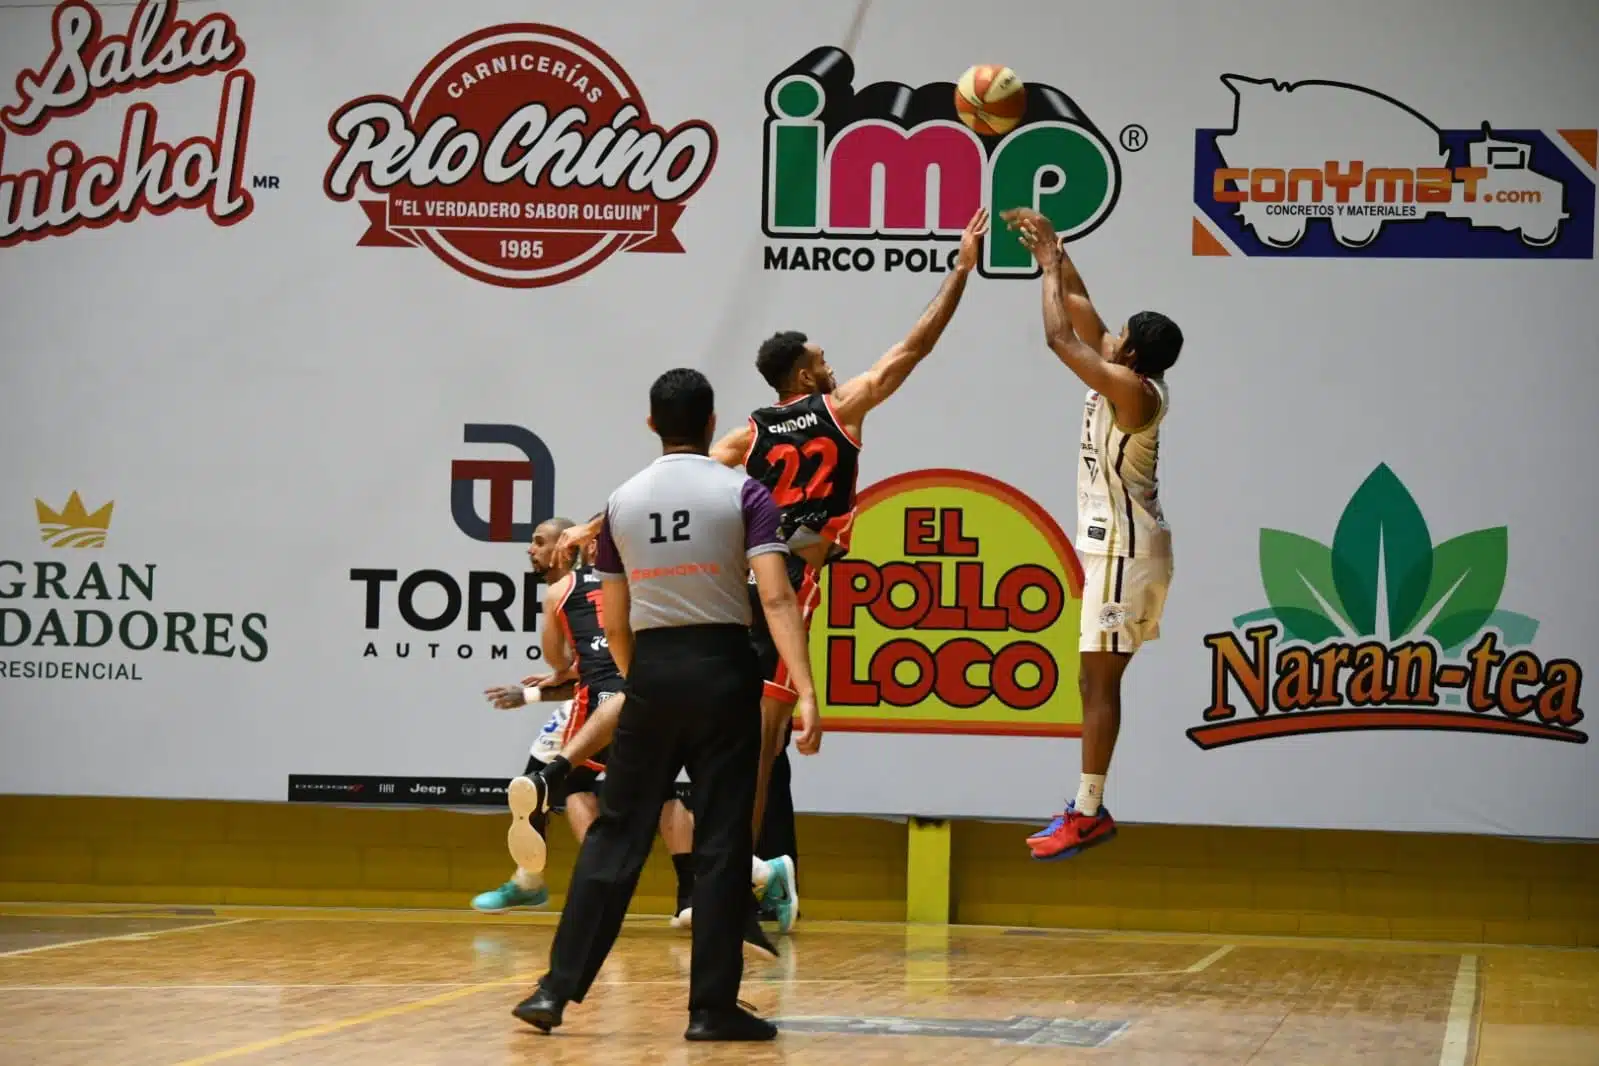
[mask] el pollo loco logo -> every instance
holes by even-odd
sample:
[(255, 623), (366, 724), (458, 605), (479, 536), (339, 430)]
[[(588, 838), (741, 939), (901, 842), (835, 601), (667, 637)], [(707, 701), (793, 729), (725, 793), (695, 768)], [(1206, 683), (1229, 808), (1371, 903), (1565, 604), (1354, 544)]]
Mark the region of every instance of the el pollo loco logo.
[[(106, 33), (96, 7), (78, 0), (58, 4), (53, 16), (53, 50), (39, 70), (24, 70), (16, 76), (17, 103), (0, 112), (0, 247), (131, 221), (146, 212), (161, 215), (180, 208), (204, 209), (217, 225), (234, 225), (253, 212), (253, 200), (243, 187), (243, 164), (255, 84), (254, 75), (239, 68), (246, 51), (232, 18), (216, 11), (191, 24), (177, 17), (178, 0), (140, 0), (124, 33)], [(28, 138), (40, 134), (51, 121), (77, 116), (112, 96), (226, 71), (214, 135), (195, 135), (174, 145), (159, 139), (157, 109), (147, 101), (133, 104), (126, 113), (117, 155), (88, 157), (73, 140), (59, 139), (46, 153), (44, 167), (6, 174), (7, 133)]]
[(812, 657), (827, 663), (821, 707), (830, 728), (844, 731), (1069, 736), (1080, 732), (1081, 706), (1077, 690), (1076, 622), (1081, 608), (1082, 571), (1069, 541), (1048, 513), (1021, 492), (984, 475), (955, 470), (926, 470), (892, 477), (861, 492), (851, 555), (824, 570), (822, 601), (812, 629)]
[(709, 176), (718, 150), (715, 131), (704, 121), (687, 121), (668, 131), (653, 124), (638, 89), (623, 69), (593, 43), (555, 27), (529, 24), (492, 26), (453, 43), (423, 69), (402, 101), (386, 96), (367, 96), (347, 103), (330, 119), (329, 134), (340, 148), (326, 174), (325, 192), (333, 201), (349, 201), (362, 184), (382, 197), (361, 200), (370, 224), (361, 246), (424, 247), (467, 277), (507, 287), (540, 287), (567, 281), (593, 269), (616, 252), (683, 252), (672, 230), (687, 200)]

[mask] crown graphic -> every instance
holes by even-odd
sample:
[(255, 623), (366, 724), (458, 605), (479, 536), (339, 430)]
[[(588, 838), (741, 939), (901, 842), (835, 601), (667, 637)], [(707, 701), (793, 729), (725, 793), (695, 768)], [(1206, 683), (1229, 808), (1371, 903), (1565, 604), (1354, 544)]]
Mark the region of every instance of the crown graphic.
[(35, 501), (42, 541), (56, 548), (99, 548), (104, 547), (111, 520), (114, 501), (108, 502), (92, 513), (87, 510), (78, 493), (73, 491), (63, 509), (59, 513), (37, 497)]

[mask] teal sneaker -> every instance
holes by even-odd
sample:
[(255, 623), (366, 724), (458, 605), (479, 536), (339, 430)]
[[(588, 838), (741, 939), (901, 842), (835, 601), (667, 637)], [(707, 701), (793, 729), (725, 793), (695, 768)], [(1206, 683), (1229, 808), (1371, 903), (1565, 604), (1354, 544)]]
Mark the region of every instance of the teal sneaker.
[(799, 901), (797, 892), (794, 866), (791, 857), (781, 856), (768, 861), (770, 872), (762, 903), (771, 907), (775, 913), (780, 934), (790, 933), (797, 916)]
[(472, 901), (472, 908), (483, 913), (498, 913), (514, 909), (535, 909), (545, 907), (549, 901), (549, 891), (547, 885), (531, 891), (522, 889), (511, 879), (498, 888), (478, 895)]

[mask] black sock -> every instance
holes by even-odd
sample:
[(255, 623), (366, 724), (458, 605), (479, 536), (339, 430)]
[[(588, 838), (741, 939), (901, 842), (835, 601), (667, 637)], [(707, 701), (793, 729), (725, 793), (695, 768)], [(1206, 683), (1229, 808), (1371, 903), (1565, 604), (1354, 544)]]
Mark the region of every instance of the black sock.
[(556, 793), (566, 778), (571, 769), (571, 765), (564, 756), (557, 754), (539, 774), (549, 786), (551, 793)]
[(691, 852), (671, 856), (676, 873), (678, 886), (677, 895), (680, 910), (689, 905), (692, 899), (694, 884), (694, 858)]

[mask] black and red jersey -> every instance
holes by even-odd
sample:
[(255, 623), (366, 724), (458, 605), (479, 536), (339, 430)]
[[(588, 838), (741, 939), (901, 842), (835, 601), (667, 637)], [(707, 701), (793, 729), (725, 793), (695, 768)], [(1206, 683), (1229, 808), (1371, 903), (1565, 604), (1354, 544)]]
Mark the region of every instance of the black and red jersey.
[(792, 550), (801, 550), (820, 542), (827, 544), (829, 560), (847, 553), (855, 512), (860, 443), (844, 429), (827, 394), (815, 393), (757, 410), (750, 415), (752, 439), (744, 464), (747, 473), (770, 490), (781, 514), (779, 533)]
[(567, 633), (574, 648), (579, 685), (595, 691), (608, 690), (621, 691), (622, 677), (610, 652), (604, 629), (601, 601), (601, 580), (592, 566), (584, 564), (574, 569), (568, 589), (557, 609), (557, 616)]

